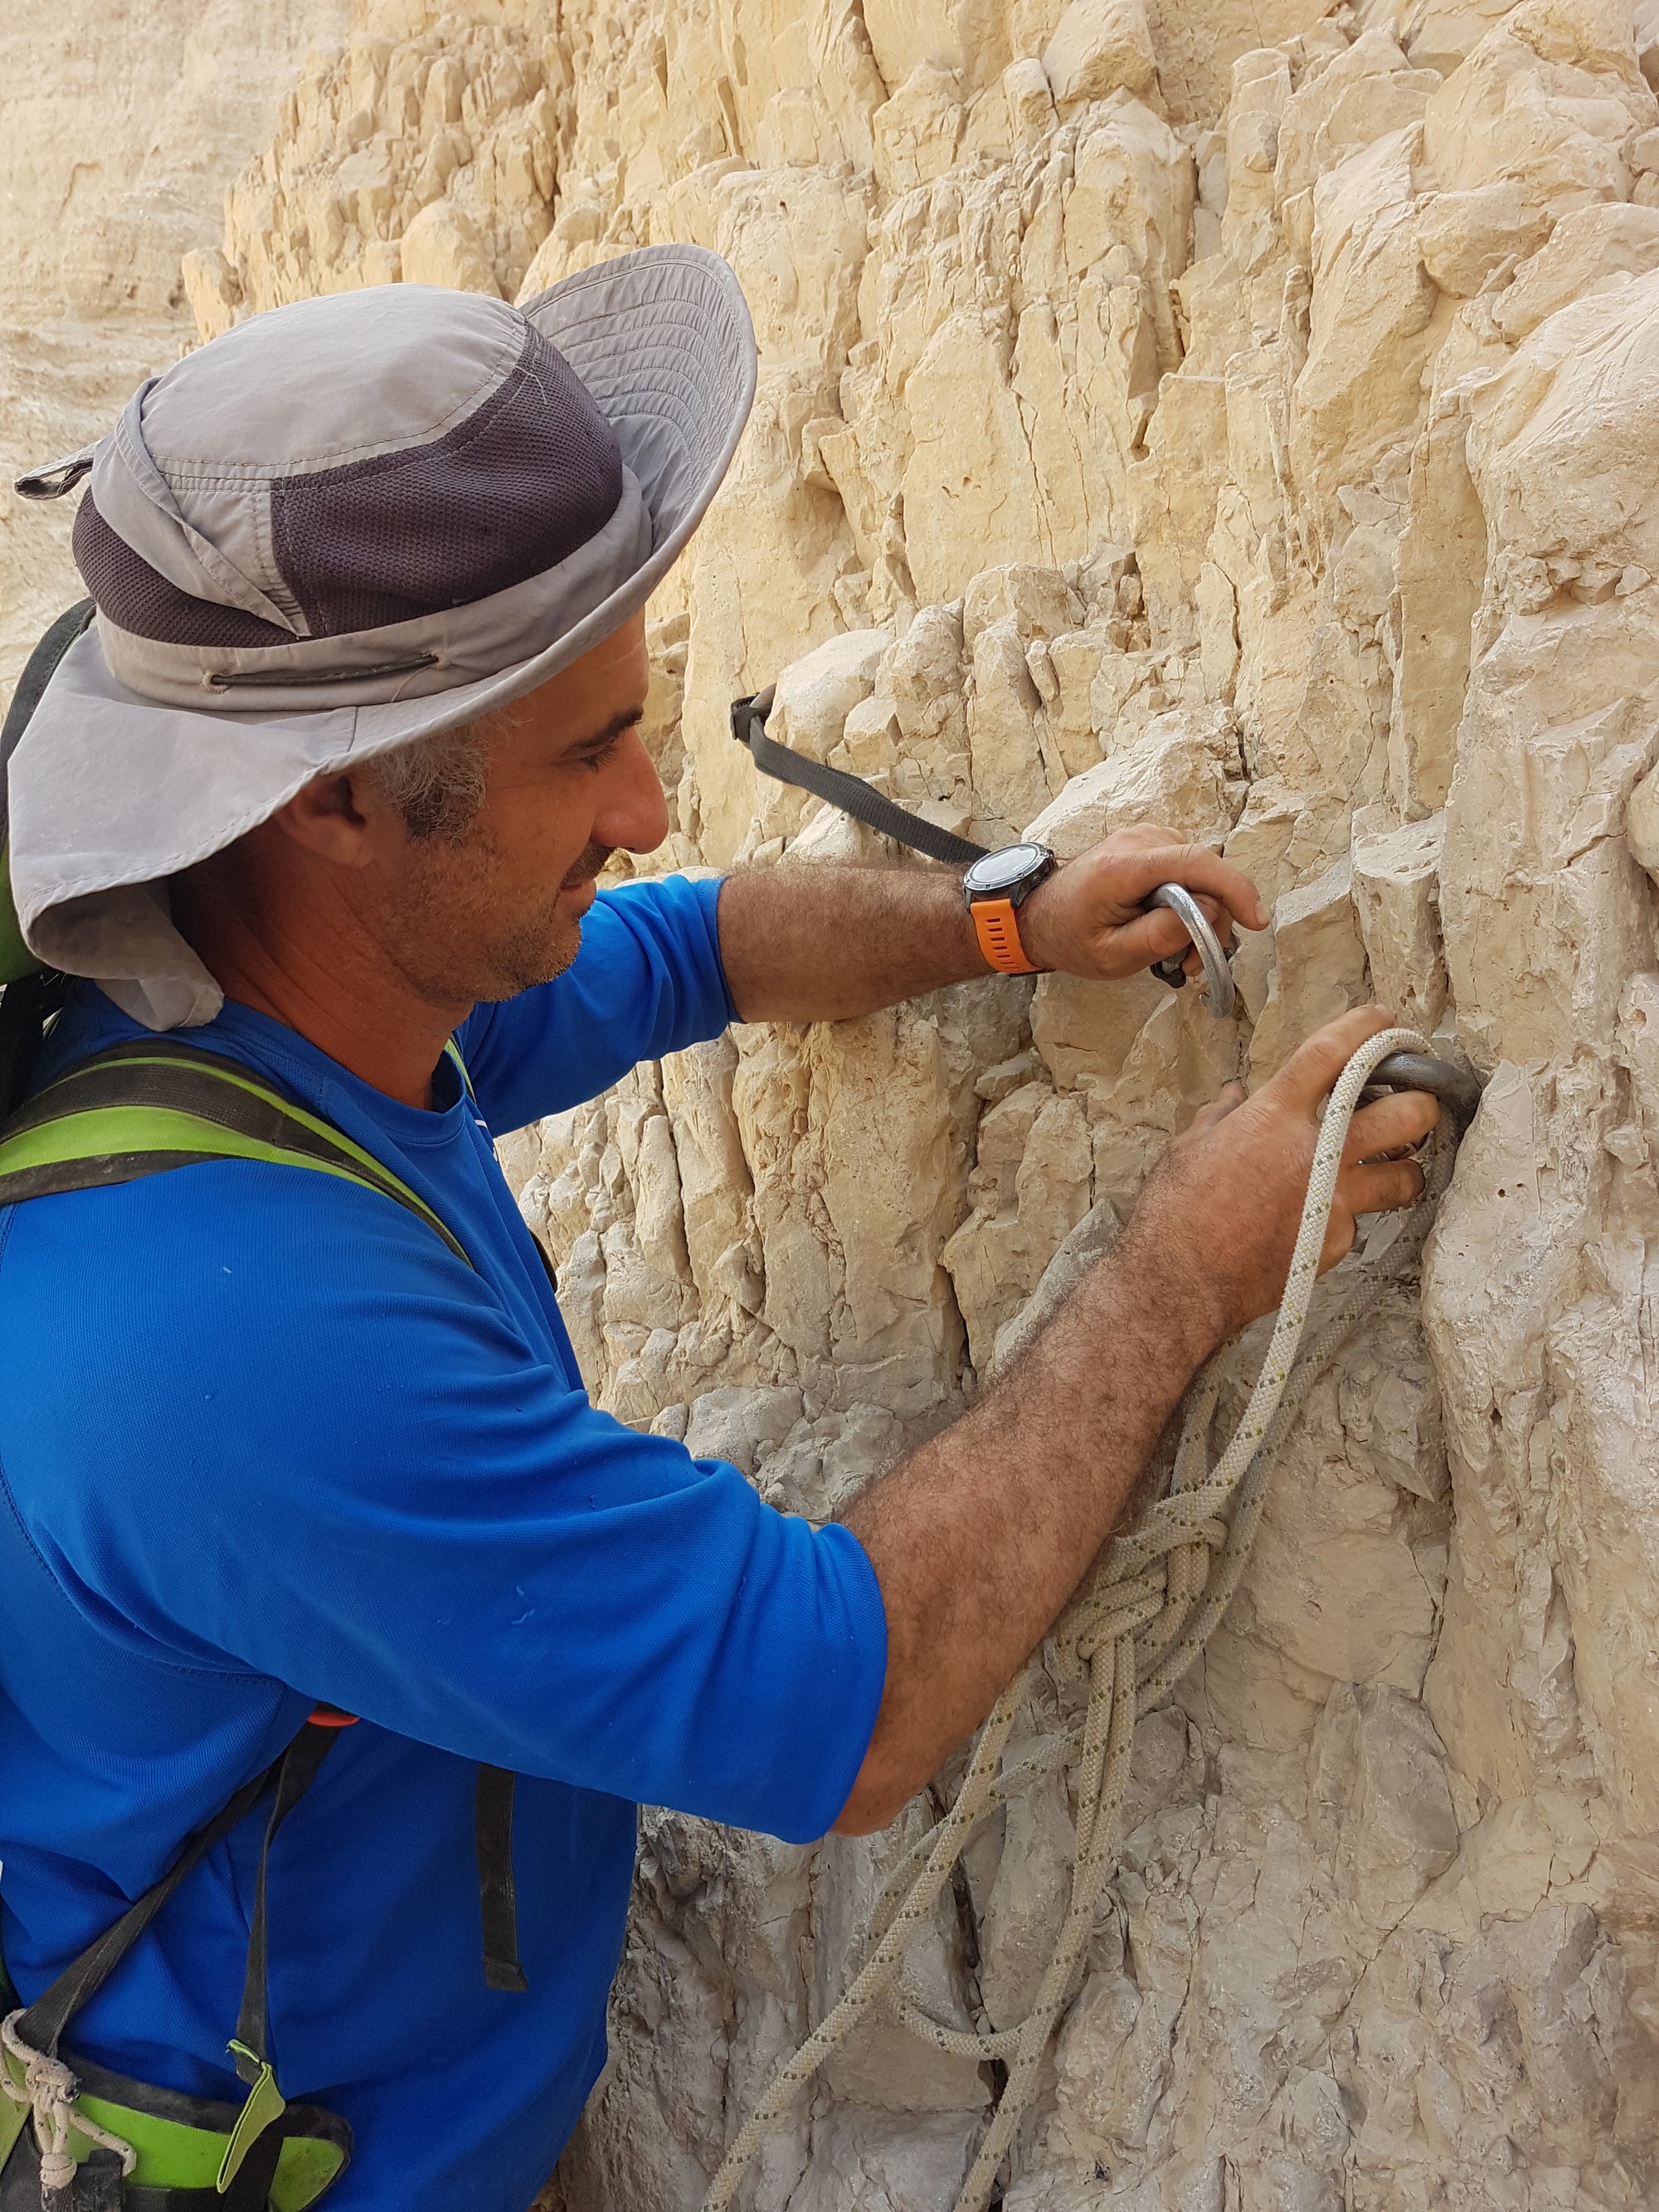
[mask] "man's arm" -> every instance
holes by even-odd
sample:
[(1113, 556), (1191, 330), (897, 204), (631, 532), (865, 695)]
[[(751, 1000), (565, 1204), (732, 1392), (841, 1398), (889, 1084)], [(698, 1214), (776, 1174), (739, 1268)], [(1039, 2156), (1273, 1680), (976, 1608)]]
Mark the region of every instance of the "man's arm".
[[(737, 872), (721, 888), (719, 914), (720, 951), (732, 997), (744, 1020), (800, 1022), (853, 1018), (939, 988), (990, 973), (963, 902), (961, 877), (948, 868), (791, 866)], [(1255, 930), (1267, 926), (1267, 911), (1249, 879), (1208, 850), (1159, 827), (1143, 825), (1115, 833), (1091, 852), (1060, 867), (1019, 908), (1018, 927), (1027, 955), (1038, 967), (1105, 981), (1122, 978), (1178, 953), (1190, 942), (1180, 920), (1164, 908), (1143, 911), (1142, 902), (1158, 884), (1173, 880), (1192, 890), (1225, 941), (1233, 922)]]
[[(1011, 1373), (976, 1408), (864, 1495), (845, 1517), (875, 1565), (888, 1618), (888, 1673), (873, 1738), (836, 1827), (863, 1833), (884, 1826), (981, 1718), (1055, 1620), (1117, 1522), (1181, 1394), (1210, 1352), (1280, 1301), (1316, 1143), (1319, 1105), (1352, 1052), (1391, 1019), (1373, 1007), (1350, 1013), (1322, 1029), (1253, 1097), (1234, 1085), (1164, 1156), (1115, 1251), (1095, 1268)], [(1411, 1204), (1423, 1188), (1416, 1163), (1374, 1158), (1421, 1139), (1438, 1117), (1433, 1100), (1405, 1093), (1363, 1109), (1352, 1121), (1322, 1264), (1334, 1266), (1353, 1243), (1356, 1214)]]

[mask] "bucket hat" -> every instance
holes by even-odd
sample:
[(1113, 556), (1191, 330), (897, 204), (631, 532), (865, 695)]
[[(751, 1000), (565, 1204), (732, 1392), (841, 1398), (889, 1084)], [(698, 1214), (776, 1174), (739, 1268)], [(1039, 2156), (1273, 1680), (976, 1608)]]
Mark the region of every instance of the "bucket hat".
[(96, 979), (123, 1008), (154, 1029), (210, 1020), (222, 1002), (216, 984), (168, 921), (166, 880), (266, 820), (308, 781), (467, 721), (542, 684), (639, 611), (691, 535), (729, 466), (755, 394), (756, 341), (740, 287), (722, 258), (696, 246), (670, 244), (596, 264), (522, 305), (429, 287), (394, 285), (296, 302), (242, 323), (141, 386), (106, 437), (18, 484), (27, 495), (53, 496), (86, 477), (73, 543), (97, 617), (60, 662), (9, 765), (7, 796), (13, 898), (26, 944), (47, 965)]

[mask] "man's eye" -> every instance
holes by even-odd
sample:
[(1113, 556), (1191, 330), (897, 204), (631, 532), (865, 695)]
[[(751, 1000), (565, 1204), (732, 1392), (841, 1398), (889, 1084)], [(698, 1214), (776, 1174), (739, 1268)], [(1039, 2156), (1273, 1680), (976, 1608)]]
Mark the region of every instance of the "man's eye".
[(597, 770), (612, 758), (620, 741), (620, 733), (608, 738), (583, 757), (583, 764)]

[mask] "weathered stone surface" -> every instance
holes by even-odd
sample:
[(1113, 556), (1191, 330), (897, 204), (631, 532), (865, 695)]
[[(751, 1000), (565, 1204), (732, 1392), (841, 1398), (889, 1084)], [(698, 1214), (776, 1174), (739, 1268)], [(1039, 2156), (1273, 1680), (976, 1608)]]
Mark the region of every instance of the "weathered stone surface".
[(31, 645), (54, 617), (84, 593), (69, 552), (74, 502), (31, 507), (11, 490), (15, 477), (101, 434), (139, 381), (162, 370), (193, 337), (197, 292), (179, 258), (210, 235), (226, 182), (276, 122), (279, 104), (307, 49), (344, 40), (350, 25), (350, 0), (283, 0), (282, 6), (246, 8), (232, 0), (142, 0), (114, 10), (94, 0), (69, 0), (48, 9), (12, 6), (0, 13), (0, 696), (8, 696)]
[[(1464, 1051), (1491, 1080), (1426, 1259), (1424, 1298), (1393, 1296), (1344, 1350), (1284, 1452), (1245, 1584), (1175, 1705), (1142, 1722), (1123, 1864), (1005, 2190), (1009, 2212), (1636, 2212), (1659, 2188), (1655, 1899), (1659, 1897), (1659, 1462), (1648, 1379), (1659, 1206), (1659, 15), (1650, 0), (1221, 0), (627, 1), (472, 0), (442, 16), (406, 0), (362, 0), (349, 41), (301, 69), (263, 152), (218, 147), (225, 230), (198, 222), (183, 284), (203, 333), (301, 292), (414, 277), (516, 294), (641, 241), (691, 237), (729, 255), (756, 312), (761, 395), (732, 480), (653, 611), (648, 741), (671, 787), (673, 866), (900, 857), (798, 794), (760, 781), (725, 729), (728, 699), (779, 678), (774, 732), (981, 838), (1032, 830), (1069, 855), (1120, 823), (1158, 819), (1252, 872), (1274, 926), (1238, 950), (1236, 1024), (1156, 982), (990, 981), (841, 1029), (738, 1029), (508, 1143), (524, 1207), (556, 1257), (570, 1331), (598, 1403), (735, 1462), (786, 1509), (826, 1516), (977, 1393), (1110, 1239), (1160, 1148), (1227, 1076), (1270, 1073), (1314, 1021), (1370, 995)], [(884, 1870), (926, 1817), (919, 1805), (887, 1837), (804, 1853), (648, 1812), (608, 2077), (562, 2171), (568, 2211), (688, 2212), (768, 2071), (841, 1990)], [(769, 2144), (752, 2193), (758, 2212), (949, 2206), (985, 2106), (979, 2077), (883, 2029), (848, 2051)], [(1056, 1923), (1072, 1838), (1064, 1791), (1047, 1785), (982, 1837), (917, 1957), (919, 1986), (963, 2018), (1018, 2008)], [(98, 354), (57, 328), (9, 339), (32, 458), (138, 373), (154, 325), (110, 319)], [(101, 293), (124, 264), (72, 194), (57, 229), (46, 185), (26, 209), (7, 300), (71, 246)], [(172, 191), (201, 173), (171, 113), (137, 161)], [(82, 125), (9, 104), (56, 162)], [(345, 30), (289, 0), (259, 36)]]

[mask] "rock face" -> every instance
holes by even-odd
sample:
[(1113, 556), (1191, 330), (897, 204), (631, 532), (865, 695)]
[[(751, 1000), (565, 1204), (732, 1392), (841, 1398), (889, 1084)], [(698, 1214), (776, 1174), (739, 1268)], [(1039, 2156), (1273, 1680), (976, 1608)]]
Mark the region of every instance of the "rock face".
[(100, 435), (140, 380), (163, 369), (196, 335), (181, 278), (180, 256), (200, 241), (230, 174), (273, 125), (281, 92), (310, 43), (345, 34), (350, 0), (285, 0), (280, 7), (242, 7), (232, 0), (133, 0), (116, 9), (96, 0), (25, 1), (0, 11), (0, 696), (7, 696), (34, 639), (59, 611), (84, 594), (68, 550), (73, 504), (33, 509), (10, 489), (15, 476)]
[[(1491, 1079), (1414, 1295), (1394, 1294), (1348, 1345), (1284, 1452), (1247, 1580), (1202, 1662), (1136, 1740), (1132, 1834), (1003, 2199), (1009, 2210), (1608, 2212), (1659, 2203), (1659, 1459), (1651, 1390), (1659, 1164), (1659, 15), (1650, 0), (1256, 0), (616, 1), (508, 0), (448, 15), (366, 0), (346, 47), (310, 60), (184, 275), (203, 332), (308, 290), (405, 278), (525, 294), (635, 243), (691, 238), (732, 259), (761, 337), (760, 397), (729, 486), (654, 610), (649, 739), (672, 795), (669, 866), (908, 864), (876, 836), (755, 775), (725, 730), (727, 701), (779, 678), (773, 733), (987, 841), (1031, 827), (1067, 854), (1119, 823), (1159, 819), (1249, 868), (1275, 916), (1236, 963), (1244, 1018), (1225, 1025), (1160, 985), (992, 981), (837, 1028), (739, 1028), (507, 1145), (527, 1215), (549, 1242), (592, 1395), (622, 1418), (732, 1459), (781, 1505), (823, 1516), (966, 1402), (1022, 1339), (1050, 1261), (1099, 1249), (1166, 1139), (1226, 1076), (1270, 1073), (1311, 1024), (1375, 991)], [(607, 2075), (560, 2176), (569, 2211), (690, 2212), (769, 2070), (844, 1987), (881, 1875), (929, 1815), (920, 1804), (887, 1837), (802, 1851), (648, 1811)], [(977, 2071), (879, 2029), (846, 2051), (768, 2148), (751, 2197), (766, 2212), (950, 2206), (991, 2094)], [(1066, 1790), (1050, 1781), (992, 1826), (917, 1963), (935, 2003), (995, 2024), (1020, 2014), (1056, 1928), (1073, 1839)]]

